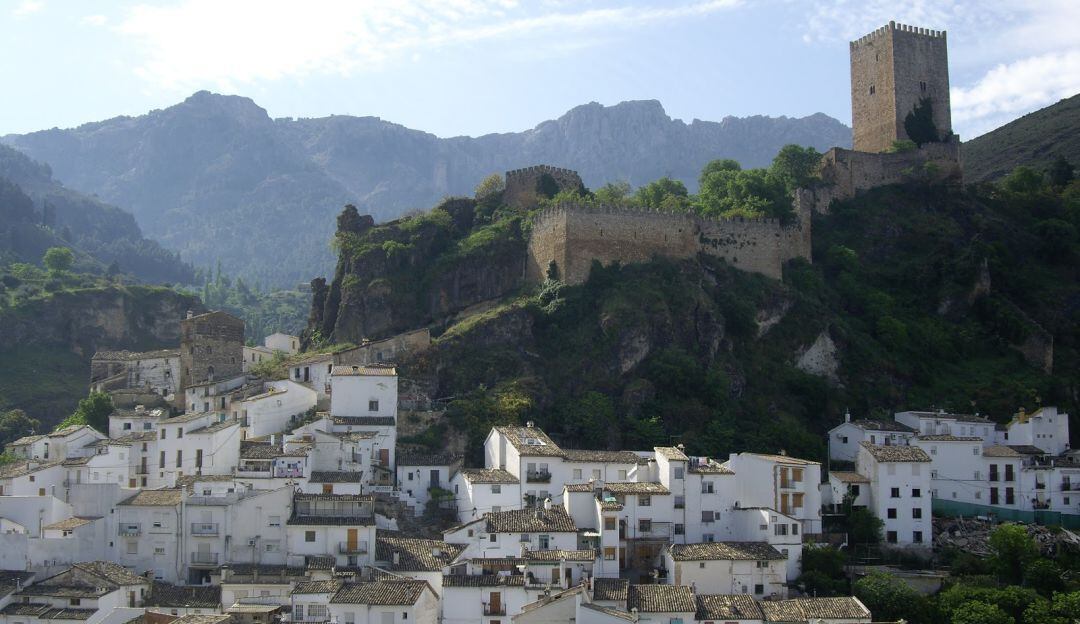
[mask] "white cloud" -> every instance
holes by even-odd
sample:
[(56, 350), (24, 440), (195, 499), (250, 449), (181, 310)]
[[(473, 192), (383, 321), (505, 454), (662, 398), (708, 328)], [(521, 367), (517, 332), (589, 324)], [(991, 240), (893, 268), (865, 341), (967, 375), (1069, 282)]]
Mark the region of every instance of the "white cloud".
[(116, 29), (137, 42), (143, 62), (136, 67), (137, 74), (156, 87), (184, 91), (208, 85), (227, 90), (243, 85), (314, 73), (351, 75), (449, 46), (462, 46), (493, 39), (553, 35), (532, 45), (541, 50), (550, 44), (557, 51), (567, 36), (581, 36), (582, 32), (635, 27), (659, 21), (694, 17), (737, 6), (741, 0), (702, 0), (651, 7), (633, 7), (611, 3), (599, 8), (564, 10), (563, 5), (544, 5), (541, 11), (529, 11), (510, 0), (403, 0), (389, 1), (329, 0), (301, 8), (284, 0), (185, 0), (171, 7), (140, 5), (133, 8)]
[(12, 14), (16, 17), (24, 17), (40, 11), (40, 10), (44, 8), (44, 3), (38, 0), (25, 0), (12, 10)]
[(990, 130), (1019, 116), (1080, 92), (1080, 49), (1058, 53), (1050, 53), (996, 66), (970, 87), (957, 87), (952, 89), (951, 98), (954, 123), (968, 125), (968, 139)]
[(98, 14), (84, 16), (81, 20), (83, 24), (90, 26), (99, 27), (103, 26), (109, 21), (105, 15)]

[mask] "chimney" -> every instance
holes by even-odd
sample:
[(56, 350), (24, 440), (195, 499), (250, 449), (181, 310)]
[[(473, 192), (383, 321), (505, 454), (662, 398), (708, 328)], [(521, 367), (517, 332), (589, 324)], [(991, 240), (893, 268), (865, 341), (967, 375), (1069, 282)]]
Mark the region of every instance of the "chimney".
[(526, 422), (526, 427), (532, 429), (530, 428), (534, 428), (534, 421), (529, 420), (529, 421)]
[(781, 456), (787, 456), (787, 453), (785, 449), (780, 449), (778, 454)]
[(851, 419), (850, 418), (850, 412), (851, 411), (847, 410), (845, 412), (845, 423), (850, 423)]
[(186, 318), (189, 319), (193, 318), (194, 314), (192, 310), (191, 311), (190, 309), (186, 311)]
[(552, 507), (552, 501), (550, 497), (546, 497), (544, 500), (543, 506), (544, 510), (550, 510)]
[(436, 546), (431, 549), (431, 553), (433, 557), (437, 558), (441, 557), (442, 553), (441, 548), (437, 546)]
[(136, 405), (134, 410), (135, 412), (140, 414), (145, 412), (145, 405)]
[(396, 550), (394, 550), (392, 556), (392, 561), (394, 565), (399, 565), (400, 563), (400, 552)]

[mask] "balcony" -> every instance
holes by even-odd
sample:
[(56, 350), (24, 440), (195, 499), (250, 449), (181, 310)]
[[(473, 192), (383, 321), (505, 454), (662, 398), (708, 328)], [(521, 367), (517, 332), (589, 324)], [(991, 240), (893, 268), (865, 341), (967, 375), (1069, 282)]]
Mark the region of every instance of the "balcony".
[(118, 529), (118, 533), (120, 536), (135, 537), (141, 535), (141, 526), (138, 524), (122, 524)]
[(549, 483), (551, 480), (551, 475), (549, 471), (527, 471), (526, 480), (529, 483)]
[(219, 560), (219, 553), (203, 552), (192, 552), (190, 561), (192, 565), (217, 565)]
[(1044, 483), (1036, 482), (1034, 486), (1035, 490), (1045, 490), (1046, 488), (1046, 484)]
[(1061, 485), (1061, 491), (1067, 492), (1080, 490), (1080, 482), (1074, 483), (1070, 481), (1063, 481)]
[(218, 536), (218, 523), (191, 523), (191, 534), (197, 536)]
[(1000, 481), (999, 480), (999, 474), (995, 473), (990, 473), (989, 477), (989, 481), (994, 482)]
[(360, 542), (351, 544), (347, 542), (339, 542), (338, 547), (338, 552), (341, 554), (367, 554), (368, 550), (368, 545), (364, 542)]
[(647, 526), (637, 525), (632, 527), (628, 539), (649, 540), (670, 540), (673, 535), (673, 523), (669, 522), (652, 522)]
[(1032, 505), (1033, 509), (1039, 510), (1043, 510), (1050, 509), (1050, 501), (1043, 501), (1033, 500)]
[(501, 604), (497, 605), (491, 605), (487, 603), (483, 603), (483, 616), (506, 616), (506, 606)]

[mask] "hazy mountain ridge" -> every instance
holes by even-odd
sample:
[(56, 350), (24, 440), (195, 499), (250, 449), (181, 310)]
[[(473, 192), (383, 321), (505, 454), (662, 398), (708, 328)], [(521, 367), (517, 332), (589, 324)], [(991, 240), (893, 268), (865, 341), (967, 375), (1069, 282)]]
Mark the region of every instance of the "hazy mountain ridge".
[(728, 117), (719, 122), (695, 120), (689, 124), (669, 118), (658, 101), (634, 101), (607, 107), (592, 102), (527, 131), (471, 137), (442, 138), (373, 117), (332, 116), (323, 118), (273, 119), (250, 99), (199, 92), (177, 105), (136, 117), (120, 117), (64, 130), (56, 129), (3, 137), (3, 141), (46, 163), (69, 187), (95, 194), (132, 212), (147, 233), (197, 265), (210, 266), (220, 259), (227, 270), (251, 280), (280, 285), (303, 281), (332, 267), (331, 222), (343, 203), (352, 202), (380, 220), (392, 219), (411, 209), (426, 208), (445, 195), (468, 194), (487, 174), (543, 162), (579, 170), (588, 186), (622, 179), (638, 185), (668, 174), (694, 186), (702, 165), (717, 157), (735, 158), (747, 167), (767, 164), (783, 144), (797, 143), (823, 149), (850, 145), (850, 129), (822, 113), (803, 118)]
[(970, 181), (994, 180), (1003, 177), (1019, 165), (1028, 165), (1044, 171), (1059, 155), (1076, 166), (1080, 164), (1080, 100), (1080, 95), (1074, 95), (1052, 105), (1026, 115), (990, 132), (964, 143), (963, 154), (966, 178)]

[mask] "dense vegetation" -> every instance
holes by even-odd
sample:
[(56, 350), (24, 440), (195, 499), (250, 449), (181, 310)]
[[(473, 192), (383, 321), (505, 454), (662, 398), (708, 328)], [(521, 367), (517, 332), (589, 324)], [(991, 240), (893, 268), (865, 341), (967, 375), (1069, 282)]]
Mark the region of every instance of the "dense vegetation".
[(196, 271), (196, 284), (201, 284), (201, 289), (195, 290), (193, 294), (197, 294), (208, 309), (227, 311), (245, 321), (245, 336), (249, 344), (262, 344), (262, 339), (276, 331), (298, 336), (305, 328), (310, 307), (310, 292), (299, 290), (267, 290), (257, 285), (250, 285), (239, 277), (234, 279), (223, 274), (220, 263), (215, 271)]
[(873, 572), (849, 585), (844, 573), (852, 557), (851, 553), (831, 547), (811, 546), (804, 549), (802, 575), (797, 583), (804, 591), (820, 596), (855, 594), (871, 611), (876, 621), (897, 621), (902, 618), (912, 624), (1068, 624), (1080, 618), (1080, 583), (1075, 575), (1080, 569), (1080, 553), (1068, 549), (1044, 557), (1035, 541), (1022, 525), (1002, 524), (994, 529), (987, 541), (992, 555), (985, 560), (954, 549), (945, 549), (934, 555), (937, 564), (948, 568), (951, 574), (942, 592), (928, 596), (919, 593), (894, 576), (883, 572)]

